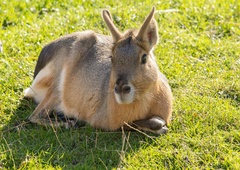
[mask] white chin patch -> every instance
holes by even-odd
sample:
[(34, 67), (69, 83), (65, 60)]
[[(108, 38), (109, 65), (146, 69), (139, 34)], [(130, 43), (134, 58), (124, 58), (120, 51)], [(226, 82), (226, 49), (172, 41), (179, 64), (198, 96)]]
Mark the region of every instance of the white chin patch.
[(135, 89), (133, 85), (131, 84), (128, 85), (131, 87), (131, 91), (127, 94), (120, 93), (120, 94), (114, 92), (115, 96), (115, 98), (118, 104), (129, 104), (133, 102), (134, 101)]

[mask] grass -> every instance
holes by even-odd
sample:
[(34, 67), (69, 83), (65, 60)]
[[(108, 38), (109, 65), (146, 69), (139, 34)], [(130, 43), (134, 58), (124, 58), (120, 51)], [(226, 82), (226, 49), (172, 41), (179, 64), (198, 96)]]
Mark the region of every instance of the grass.
[[(186, 0), (152, 1), (148, 0), (143, 2), (139, 0), (133, 1), (73, 1), (64, 0), (60, 1), (46, 0), (3, 0), (0, 4), (0, 40), (3, 44), (4, 51), (0, 55), (0, 169), (152, 169), (240, 169), (240, 163), (240, 13), (240, 2), (236, 0), (202, 0), (196, 1)], [(122, 30), (139, 27), (145, 17), (150, 11), (153, 5), (160, 10), (156, 17), (159, 27), (160, 40), (155, 52), (160, 69), (168, 78), (173, 91), (174, 99), (173, 119), (167, 135), (157, 137), (150, 134), (146, 135), (135, 132), (106, 132), (94, 129), (88, 126), (75, 129), (55, 129), (29, 124), (26, 119), (34, 109), (34, 104), (23, 99), (23, 90), (31, 84), (35, 64), (38, 56), (43, 46), (62, 35), (89, 29), (105, 34), (110, 34), (100, 16), (102, 8), (107, 8), (112, 12), (116, 25)], [(168, 9), (175, 9), (171, 12), (167, 12)]]

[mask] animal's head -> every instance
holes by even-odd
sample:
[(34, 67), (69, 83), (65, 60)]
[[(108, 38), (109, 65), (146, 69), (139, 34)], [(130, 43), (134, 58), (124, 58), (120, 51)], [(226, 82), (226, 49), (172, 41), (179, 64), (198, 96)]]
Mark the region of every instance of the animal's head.
[(158, 78), (158, 68), (152, 51), (158, 40), (158, 33), (157, 24), (154, 18), (155, 8), (153, 8), (151, 12), (147, 17), (139, 30), (130, 30), (123, 34), (119, 32), (115, 25), (113, 24), (111, 15), (109, 11), (103, 9), (103, 18), (107, 25), (112, 35), (114, 43), (111, 59), (112, 61), (111, 82), (114, 83), (113, 88), (117, 102), (120, 104), (128, 104), (132, 103), (135, 99), (139, 99), (148, 92), (151, 86), (153, 86)]

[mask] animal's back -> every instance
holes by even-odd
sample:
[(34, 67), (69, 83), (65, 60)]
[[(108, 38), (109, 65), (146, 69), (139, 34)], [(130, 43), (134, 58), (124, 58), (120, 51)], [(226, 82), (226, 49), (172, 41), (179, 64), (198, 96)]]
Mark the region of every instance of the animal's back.
[(38, 58), (36, 66), (34, 72), (34, 79), (35, 79), (39, 72), (50, 62), (57, 57), (63, 56), (68, 53), (71, 49), (72, 44), (77, 40), (80, 35), (81, 37), (81, 32), (78, 32), (71, 34), (61, 37), (54, 41), (46, 45), (42, 50)]

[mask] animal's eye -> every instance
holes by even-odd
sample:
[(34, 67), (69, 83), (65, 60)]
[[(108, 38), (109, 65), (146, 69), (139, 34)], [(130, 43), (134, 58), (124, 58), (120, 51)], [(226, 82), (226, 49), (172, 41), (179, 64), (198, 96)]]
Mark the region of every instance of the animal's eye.
[(141, 64), (146, 64), (147, 60), (147, 54), (143, 54), (142, 58), (141, 59)]

